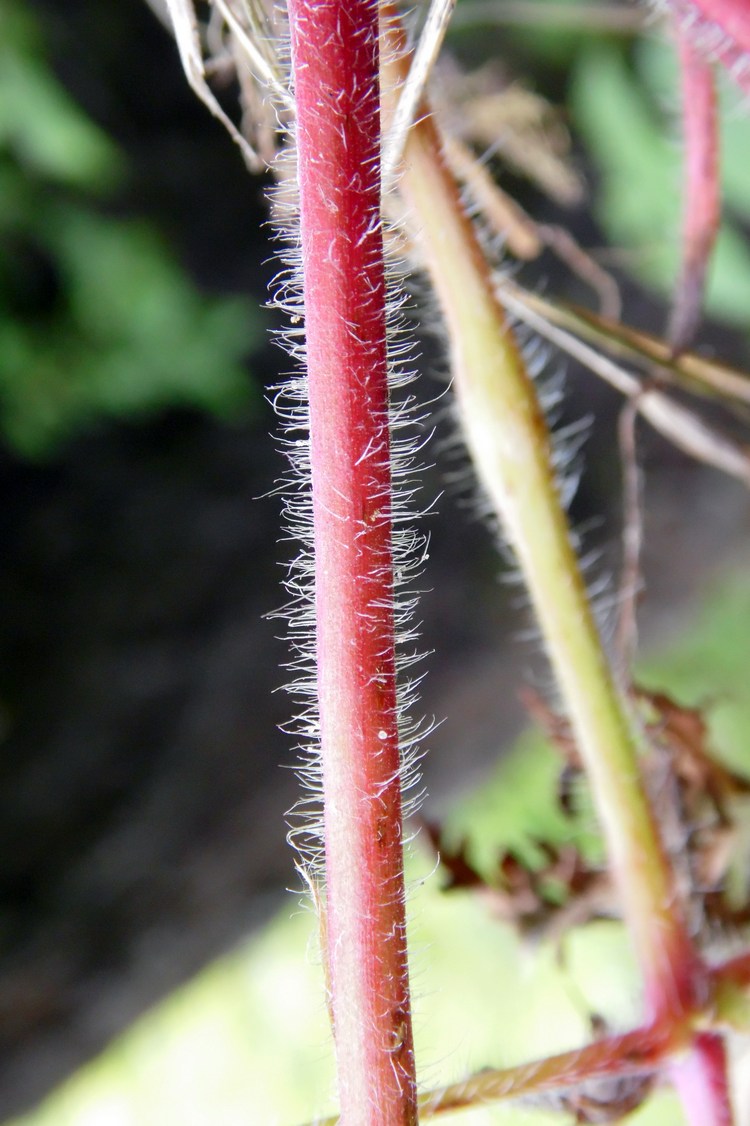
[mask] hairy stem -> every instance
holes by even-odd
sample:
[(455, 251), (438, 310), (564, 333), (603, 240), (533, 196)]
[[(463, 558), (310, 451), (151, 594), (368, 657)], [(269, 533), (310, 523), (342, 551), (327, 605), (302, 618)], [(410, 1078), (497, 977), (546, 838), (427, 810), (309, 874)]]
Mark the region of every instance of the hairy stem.
[(342, 1120), (349, 1126), (403, 1126), (416, 1122), (416, 1092), (406, 953), (399, 746), (394, 645), (390, 455), (384, 271), (380, 207), (380, 144), (378, 14), (374, 0), (289, 0), (297, 131), (314, 526), (317, 677), (323, 786), (327, 913), (327, 954)]
[[(545, 1094), (573, 1092), (587, 1083), (625, 1077), (642, 1079), (645, 1084), (665, 1063), (684, 1035), (672, 1032), (661, 1024), (646, 1026), (621, 1034), (604, 1038), (582, 1048), (526, 1063), (502, 1069), (487, 1068), (465, 1079), (422, 1094), (419, 1098), (420, 1121), (449, 1115), (465, 1110), (480, 1108), (484, 1109), (523, 1098), (539, 1098)], [(337, 1126), (341, 1121), (337, 1116), (320, 1121), (316, 1126)]]
[(724, 67), (735, 81), (746, 93), (750, 91), (750, 6), (746, 0), (657, 0), (657, 7), (666, 7), (680, 22), (698, 50)]

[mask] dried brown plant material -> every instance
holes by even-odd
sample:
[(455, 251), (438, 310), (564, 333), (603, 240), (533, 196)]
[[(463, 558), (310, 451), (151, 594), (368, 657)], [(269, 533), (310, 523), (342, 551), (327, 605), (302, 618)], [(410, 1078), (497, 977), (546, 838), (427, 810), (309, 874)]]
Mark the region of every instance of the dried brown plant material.
[(506, 306), (524, 323), (629, 398), (636, 399), (639, 413), (677, 448), (696, 459), (721, 470), (750, 486), (750, 445), (735, 438), (705, 419), (702, 415), (664, 391), (644, 387), (640, 379), (620, 364), (616, 363), (598, 347), (585, 342), (586, 331), (578, 331), (586, 319), (575, 315), (562, 306), (524, 290), (507, 279), (498, 282), (498, 289)]
[[(750, 795), (750, 782), (718, 761), (710, 743), (707, 720), (703, 709), (681, 705), (666, 693), (632, 687), (632, 695), (646, 711), (643, 723), (649, 746), (643, 758), (643, 767), (668, 849), (682, 869), (682, 892), (693, 905), (695, 918), (710, 936), (717, 926), (739, 928), (750, 924), (750, 887), (739, 900), (728, 895), (727, 880), (739, 837), (737, 799)], [(425, 826), (432, 846), (448, 879), (443, 890), (466, 890), (481, 894), (493, 916), (513, 924), (521, 935), (557, 942), (572, 928), (598, 918), (618, 917), (619, 911), (610, 874), (588, 860), (574, 844), (529, 838), (529, 846), (539, 859), (529, 864), (512, 850), (499, 850), (494, 863), (484, 872), (470, 860), (470, 842), (465, 838), (455, 847), (447, 844), (440, 825), (431, 822)], [(576, 782), (582, 775), (581, 760), (569, 725), (536, 690), (526, 687), (521, 695), (528, 711), (562, 761), (557, 793), (558, 805), (567, 817), (576, 815), (573, 797)]]
[[(277, 53), (279, 34), (272, 5), (259, 0), (212, 0), (209, 25), (205, 27), (199, 20), (194, 0), (163, 0), (188, 83), (199, 98), (227, 130), (240, 149), (249, 169), (254, 172), (265, 171), (273, 157), (275, 149), (273, 139), (277, 130), (279, 117), (290, 111), (291, 101)], [(208, 79), (218, 75), (224, 75), (233, 70), (239, 84), (243, 111), (241, 129), (223, 108)]]
[(584, 184), (571, 160), (571, 140), (562, 113), (544, 98), (516, 83), (510, 83), (497, 64), (491, 63), (469, 74), (464, 74), (446, 64), (441, 71), (440, 97), (436, 101), (437, 111), (454, 134), (483, 150), (492, 152), (509, 167), (526, 178), (562, 206), (574, 206), (584, 198)]
[(637, 1075), (624, 1077), (597, 1083), (568, 1094), (561, 1096), (561, 1108), (573, 1115), (576, 1126), (605, 1126), (605, 1124), (621, 1122), (625, 1116), (638, 1109), (653, 1090), (655, 1083), (654, 1075)]
[(646, 703), (655, 711), (657, 718), (648, 724), (650, 735), (669, 751), (675, 775), (681, 787), (688, 810), (695, 810), (699, 802), (708, 797), (722, 821), (728, 819), (727, 800), (734, 795), (750, 793), (750, 781), (723, 765), (710, 747), (708, 725), (703, 708), (681, 705), (667, 693), (651, 691), (637, 686), (635, 692), (637, 698)]
[(446, 156), (456, 176), (468, 190), (472, 200), (491, 229), (503, 237), (511, 254), (519, 259), (530, 260), (536, 258), (543, 250), (543, 241), (538, 232), (537, 225), (516, 201), (497, 184), (486, 164), (482, 163), (465, 143), (457, 138), (445, 135), (444, 144)]
[(530, 845), (542, 859), (535, 867), (526, 863), (512, 850), (502, 849), (485, 875), (470, 861), (468, 840), (463, 840), (455, 847), (449, 846), (439, 824), (422, 822), (442, 871), (448, 875), (442, 887), (445, 892), (466, 891), (481, 895), (491, 914), (499, 920), (513, 924), (519, 934), (536, 939), (544, 937), (556, 943), (570, 927), (598, 918), (613, 916), (614, 892), (608, 874), (589, 864), (574, 844), (557, 845), (540, 839), (530, 839)]
[(467, 843), (464, 839), (454, 848), (446, 847), (442, 829), (438, 823), (422, 819), (421, 825), (440, 863), (441, 872), (448, 878), (443, 881), (443, 890), (448, 891), (458, 888), (487, 887), (486, 880), (469, 860)]
[(553, 710), (541, 693), (529, 686), (524, 686), (519, 693), (521, 701), (529, 715), (539, 727), (554, 748), (560, 752), (566, 765), (580, 771), (582, 767), (581, 759), (568, 719)]
[(618, 318), (621, 306), (619, 288), (614, 278), (594, 260), (565, 228), (554, 224), (538, 224), (513, 197), (503, 190), (493, 177), (487, 165), (477, 157), (468, 145), (444, 131), (443, 144), (446, 158), (453, 172), (469, 194), (472, 203), (492, 231), (501, 237), (511, 255), (522, 260), (534, 260), (547, 248), (597, 294), (602, 316)]

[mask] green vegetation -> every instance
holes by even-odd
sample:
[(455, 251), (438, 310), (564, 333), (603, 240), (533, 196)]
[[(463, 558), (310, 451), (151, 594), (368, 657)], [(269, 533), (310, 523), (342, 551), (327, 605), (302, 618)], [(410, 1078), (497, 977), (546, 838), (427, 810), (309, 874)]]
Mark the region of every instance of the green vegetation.
[(22, 453), (35, 458), (51, 453), (60, 442), (104, 416), (141, 415), (176, 405), (191, 405), (233, 417), (249, 408), (253, 394), (243, 362), (259, 335), (262, 317), (250, 299), (208, 297), (196, 288), (154, 227), (143, 220), (115, 218), (106, 212), (127, 175), (127, 161), (108, 138), (81, 112), (53, 76), (46, 62), (39, 27), (24, 5), (2, 0), (0, 10), (3, 35), (0, 44), (0, 414), (5, 438)]

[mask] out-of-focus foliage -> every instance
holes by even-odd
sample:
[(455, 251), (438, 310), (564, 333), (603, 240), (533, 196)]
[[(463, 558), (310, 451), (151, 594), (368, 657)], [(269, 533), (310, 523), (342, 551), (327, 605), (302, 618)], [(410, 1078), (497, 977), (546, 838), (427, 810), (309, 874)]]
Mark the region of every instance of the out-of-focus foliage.
[(252, 302), (244, 298), (210, 298), (199, 292), (148, 222), (107, 216), (103, 206), (127, 173), (123, 156), (72, 101), (48, 68), (39, 29), (25, 5), (0, 0), (0, 309), (0, 409), (5, 437), (25, 455), (40, 456), (99, 416), (143, 413), (174, 405), (193, 405), (228, 415), (246, 409), (252, 393), (241, 361), (257, 338), (260, 318)]

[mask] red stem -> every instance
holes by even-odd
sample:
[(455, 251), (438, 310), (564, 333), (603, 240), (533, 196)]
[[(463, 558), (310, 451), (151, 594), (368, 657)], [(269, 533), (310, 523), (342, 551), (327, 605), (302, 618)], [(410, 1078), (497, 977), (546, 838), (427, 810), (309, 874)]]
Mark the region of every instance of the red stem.
[(706, 57), (717, 61), (728, 71), (735, 82), (746, 92), (750, 92), (750, 6), (746, 0), (667, 0), (668, 6), (680, 21), (696, 47)]
[(669, 329), (669, 339), (675, 354), (683, 351), (692, 339), (700, 317), (709, 266), (721, 219), (721, 208), (717, 101), (713, 69), (696, 50), (686, 32), (678, 30), (678, 43), (681, 72), (685, 150), (684, 169), (685, 173), (682, 263)]
[(342, 1120), (349, 1126), (399, 1126), (416, 1123), (416, 1089), (407, 968), (402, 853), (400, 763), (394, 645), (390, 448), (384, 269), (380, 207), (380, 131), (378, 9), (373, 0), (289, 0), (297, 132), (314, 527), (317, 672), (324, 806), (327, 913), (327, 954)]
[(726, 1051), (723, 1037), (716, 1032), (699, 1032), (694, 1038), (688, 1052), (681, 1058), (675, 1061), (670, 1069), (673, 1082), (678, 1092), (690, 1126), (732, 1126), (733, 1118), (727, 1073)]

